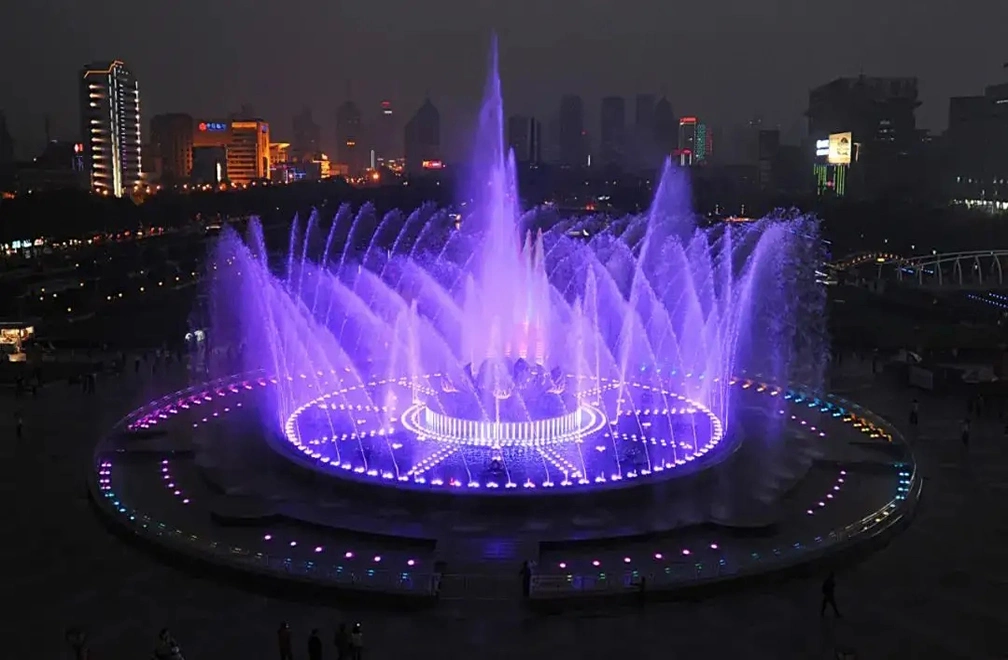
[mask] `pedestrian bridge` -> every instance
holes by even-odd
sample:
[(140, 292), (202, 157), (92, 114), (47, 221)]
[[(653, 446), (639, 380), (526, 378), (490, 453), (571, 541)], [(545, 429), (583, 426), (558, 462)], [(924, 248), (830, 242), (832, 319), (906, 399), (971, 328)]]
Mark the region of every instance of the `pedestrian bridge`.
[(858, 273), (860, 278), (867, 280), (925, 289), (958, 290), (993, 290), (1008, 289), (1005, 271), (1008, 267), (1008, 249), (940, 253), (910, 257), (903, 257), (893, 254), (877, 252), (854, 255), (835, 262), (833, 266), (838, 271)]

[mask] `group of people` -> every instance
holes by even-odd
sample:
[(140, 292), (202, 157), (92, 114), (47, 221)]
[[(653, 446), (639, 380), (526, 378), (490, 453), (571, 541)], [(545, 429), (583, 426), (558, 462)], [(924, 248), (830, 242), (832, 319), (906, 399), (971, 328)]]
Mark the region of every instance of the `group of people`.
[[(361, 624), (359, 622), (350, 627), (345, 623), (340, 623), (334, 635), (334, 644), (337, 660), (361, 660), (363, 651), (363, 637)], [(282, 622), (277, 631), (280, 660), (294, 660), (292, 632), (288, 622)], [(308, 660), (322, 660), (324, 646), (319, 629), (312, 629), (307, 641), (307, 654)]]

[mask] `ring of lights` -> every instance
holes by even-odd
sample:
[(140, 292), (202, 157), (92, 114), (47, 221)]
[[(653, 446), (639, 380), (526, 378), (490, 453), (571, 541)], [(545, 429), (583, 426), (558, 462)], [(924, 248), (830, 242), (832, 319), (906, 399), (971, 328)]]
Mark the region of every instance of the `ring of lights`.
[(418, 403), (409, 407), (401, 417), (402, 426), (416, 435), (418, 439), (446, 443), (498, 449), (506, 447), (541, 447), (579, 440), (586, 436), (600, 431), (606, 424), (606, 415), (598, 408), (584, 403), (571, 413), (554, 418), (521, 422), (501, 422), (466, 420), (436, 412), (424, 404)]
[[(625, 486), (650, 480), (662, 480), (711, 465), (710, 455), (727, 437), (721, 419), (706, 405), (675, 391), (675, 384), (667, 381), (635, 382), (601, 379), (595, 387), (577, 394), (578, 408), (561, 416), (523, 422), (500, 422), (469, 420), (437, 412), (421, 398), (429, 388), (405, 378), (392, 378), (361, 384), (330, 383), (327, 391), (295, 408), (285, 421), (281, 452), (309, 468), (359, 480), (371, 479), (389, 486), (480, 490), (487, 493), (537, 489)], [(537, 457), (546, 468), (540, 479), (514, 478), (509, 473), (481, 479), (470, 472), (461, 477), (442, 477), (438, 473), (447, 462), (459, 458), (463, 451), (469, 459), (481, 455), (505, 463), (508, 452)], [(617, 450), (617, 445), (633, 446), (647, 458), (643, 464), (627, 467), (615, 462), (615, 469), (603, 473), (591, 469), (586, 456), (595, 456), (594, 451)], [(392, 457), (383, 462), (347, 459), (345, 450), (373, 442), (391, 455), (405, 444), (425, 448), (426, 455), (403, 460)], [(694, 427), (690, 445), (674, 437), (669, 431), (649, 433), (651, 424), (642, 418), (688, 418), (706, 430), (699, 438)], [(355, 403), (354, 395), (391, 385), (413, 400), (400, 415), (394, 404)], [(628, 390), (660, 399), (663, 404), (637, 409), (623, 407), (623, 393)], [(381, 419), (369, 428), (365, 419), (356, 420), (352, 428), (327, 417), (332, 411), (354, 417), (373, 415)], [(310, 415), (324, 411), (327, 423), (311, 425)]]
[[(121, 472), (147, 469), (148, 463), (119, 460), (118, 434), (181, 423), (195, 427), (222, 423), (225, 413), (244, 410), (241, 397), (254, 396), (253, 389), (275, 387), (281, 379), (260, 374), (245, 374), (202, 384), (176, 392), (135, 410), (115, 426), (116, 430), (97, 445), (88, 483), (98, 509), (129, 531), (169, 550), (233, 569), (317, 585), (352, 586), (366, 584), (367, 588), (415, 592), (426, 576), (398, 571), (335, 572), (322, 569), (316, 558), (300, 564), (277, 553), (277, 548), (240, 543), (240, 547), (222, 531), (210, 537), (179, 520), (165, 524), (156, 517), (163, 502), (151, 504), (135, 489), (125, 500)], [(875, 539), (909, 521), (922, 487), (910, 452), (905, 462), (894, 465), (899, 477), (895, 496), (881, 507), (830, 530), (805, 530), (779, 548), (757, 555), (750, 547), (732, 548), (732, 543), (718, 539), (709, 546), (715, 553), (714, 559), (697, 557), (692, 563), (659, 573), (652, 564), (672, 555), (662, 548), (642, 565), (627, 553), (611, 581), (590, 573), (600, 570), (597, 558), (583, 574), (561, 562), (562, 575), (542, 574), (534, 588), (533, 597), (563, 597), (580, 594), (621, 593), (634, 587), (625, 581), (631, 570), (647, 576), (649, 590), (675, 589), (726, 580), (743, 575), (769, 572)], [(826, 439), (822, 425), (831, 424), (858, 439), (903, 443), (891, 425), (853, 403), (831, 396), (822, 397), (745, 378), (732, 378), (731, 386), (780, 399), (779, 413), (804, 432)], [(158, 478), (180, 508), (201, 519), (206, 517), (205, 503), (180, 484), (171, 483), (177, 476), (168, 473), (167, 460), (157, 459)], [(840, 469), (838, 482), (807, 515), (817, 520), (843, 486), (846, 473)], [(563, 557), (564, 563), (577, 558)], [(683, 548), (681, 555), (693, 553)]]

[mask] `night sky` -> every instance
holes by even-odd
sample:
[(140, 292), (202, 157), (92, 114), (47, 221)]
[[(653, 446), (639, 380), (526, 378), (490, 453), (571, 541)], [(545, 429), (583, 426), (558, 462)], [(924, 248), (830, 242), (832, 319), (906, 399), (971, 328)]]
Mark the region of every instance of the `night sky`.
[(1005, 79), (1004, 29), (1008, 22), (1006, 0), (845, 0), (837, 2), (798, 0), (708, 0), (690, 3), (659, 0), (423, 0), (236, 2), (217, 0), (176, 0), (172, 2), (48, 0), (5, 3), (0, 55), (7, 62), (0, 98), (23, 157), (42, 144), (44, 114), (50, 114), (54, 137), (77, 137), (77, 70), (88, 61), (122, 58), (140, 80), (144, 118), (166, 111), (186, 111), (198, 116), (221, 117), (247, 103), (273, 126), (274, 139), (290, 138), (291, 115), (307, 104), (324, 131), (324, 145), (332, 142), (335, 107), (351, 94), (366, 113), (383, 98), (391, 99), (401, 122), (414, 111), (427, 91), (441, 111), (446, 154), (457, 157), (466, 139), (481, 90), (490, 31), (497, 30), (501, 41), (502, 76), (508, 113), (534, 113), (548, 128), (564, 91), (585, 97), (590, 132), (597, 134), (598, 101), (605, 94), (667, 93), (677, 114), (696, 114), (725, 129), (759, 115), (796, 141), (801, 135), (808, 88), (842, 75), (917, 75), (921, 80), (920, 126), (936, 130), (944, 129), (949, 96), (981, 93), (983, 86)]

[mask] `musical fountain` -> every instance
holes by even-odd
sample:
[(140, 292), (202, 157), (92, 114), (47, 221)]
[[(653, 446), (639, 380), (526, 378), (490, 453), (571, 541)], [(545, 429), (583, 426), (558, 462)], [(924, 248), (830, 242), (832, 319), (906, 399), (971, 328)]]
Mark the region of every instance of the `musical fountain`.
[[(202, 380), (132, 412), (96, 448), (91, 486), (103, 511), (145, 539), (231, 568), (320, 583), (431, 596), (433, 559), (466, 560), (460, 539), (497, 546), (504, 537), (553, 567), (557, 595), (585, 591), (590, 583), (570, 577), (582, 542), (596, 540), (614, 548), (644, 537), (685, 546), (676, 551), (626, 553), (619, 568), (635, 574), (670, 556), (688, 555), (698, 564), (682, 575), (662, 569), (667, 587), (775, 568), (752, 562), (764, 553), (797, 561), (856, 535), (877, 534), (898, 522), (920, 489), (911, 457), (890, 425), (867, 411), (821, 391), (828, 354), (824, 317), (825, 292), (815, 273), (825, 254), (815, 218), (784, 212), (747, 223), (709, 223), (693, 213), (687, 173), (665, 162), (649, 209), (639, 214), (563, 216), (550, 207), (519, 209), (515, 161), (503, 144), (503, 104), (494, 47), (467, 185), (456, 206), (377, 215), (371, 206), (293, 219), (286, 251), (271, 252), (259, 221), (222, 232), (207, 262), (207, 333), (190, 358)], [(754, 538), (708, 538), (711, 528), (775, 530)], [(591, 573), (610, 560), (597, 557), (579, 569)], [(145, 465), (157, 457), (153, 492)]]

